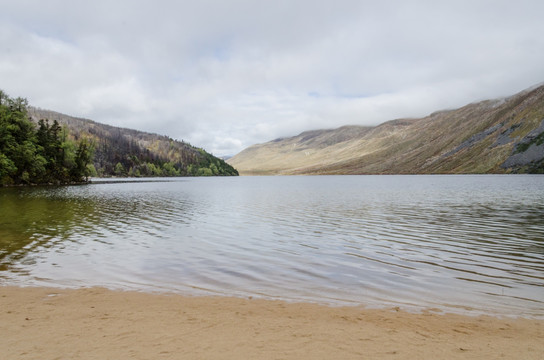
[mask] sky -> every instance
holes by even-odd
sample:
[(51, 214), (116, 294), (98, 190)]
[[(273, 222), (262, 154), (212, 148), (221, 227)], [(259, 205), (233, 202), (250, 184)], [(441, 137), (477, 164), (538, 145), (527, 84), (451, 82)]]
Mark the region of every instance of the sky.
[(248, 146), (314, 129), (336, 128), (345, 125), (374, 125), (397, 118), (422, 117), (438, 110), (456, 108), (475, 101), (512, 95), (526, 88), (544, 82), (544, 0), (443, 0), (356, 1), (342, 0), (206, 0), (192, 1), (86, 0), (49, 1), (0, 0), (0, 89), (13, 97), (25, 97), (34, 106), (117, 126), (157, 133), (201, 147), (217, 156), (234, 155)]

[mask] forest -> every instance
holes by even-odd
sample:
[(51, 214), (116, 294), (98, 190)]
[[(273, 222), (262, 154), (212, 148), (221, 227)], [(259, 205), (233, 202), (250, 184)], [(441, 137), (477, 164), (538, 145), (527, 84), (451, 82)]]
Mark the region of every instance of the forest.
[(85, 119), (75, 118), (51, 111), (38, 109), (28, 105), (28, 101), (23, 98), (12, 98), (0, 90), (0, 186), (32, 184), (62, 184), (86, 182), (91, 177), (98, 177), (203, 176), (235, 176), (239, 173), (230, 165), (202, 149), (164, 136), (110, 126)]
[(91, 162), (93, 155), (93, 144), (83, 137), (79, 142), (75, 142), (68, 138), (66, 129), (61, 128), (57, 121), (51, 124), (46, 120), (40, 120), (37, 126), (28, 119), (27, 109), (28, 103), (25, 98), (12, 98), (0, 90), (0, 185), (38, 184), (49, 183), (61, 184), (85, 182), (92, 173)]

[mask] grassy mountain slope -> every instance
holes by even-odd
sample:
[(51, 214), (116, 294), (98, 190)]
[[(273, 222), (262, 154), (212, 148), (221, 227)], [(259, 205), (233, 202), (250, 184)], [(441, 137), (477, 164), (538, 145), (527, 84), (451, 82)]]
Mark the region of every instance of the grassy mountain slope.
[(529, 89), (504, 99), (484, 101), (467, 105), (459, 109), (436, 112), (424, 118), (393, 120), (374, 127), (346, 126), (332, 130), (317, 130), (304, 132), (297, 136), (279, 139), (249, 147), (227, 161), (243, 174), (386, 174), (540, 172), (544, 172), (544, 85)]
[(237, 171), (230, 165), (201, 149), (184, 142), (177, 141), (165, 136), (102, 124), (90, 120), (73, 117), (52, 111), (29, 107), (28, 112), (32, 121), (36, 122), (42, 119), (47, 119), (51, 122), (56, 120), (61, 125), (68, 129), (69, 135), (77, 139), (86, 137), (94, 143), (94, 166), (99, 176), (197, 176), (224, 175), (238, 175)]

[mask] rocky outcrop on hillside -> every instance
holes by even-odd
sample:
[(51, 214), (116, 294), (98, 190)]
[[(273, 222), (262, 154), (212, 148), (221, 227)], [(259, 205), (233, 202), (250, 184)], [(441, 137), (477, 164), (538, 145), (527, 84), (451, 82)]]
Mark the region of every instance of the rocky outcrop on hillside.
[(514, 148), (512, 153), (501, 166), (502, 168), (509, 169), (522, 169), (526, 166), (530, 172), (537, 172), (538, 169), (544, 168), (544, 119), (542, 119), (540, 126), (536, 129), (530, 132), (518, 142)]

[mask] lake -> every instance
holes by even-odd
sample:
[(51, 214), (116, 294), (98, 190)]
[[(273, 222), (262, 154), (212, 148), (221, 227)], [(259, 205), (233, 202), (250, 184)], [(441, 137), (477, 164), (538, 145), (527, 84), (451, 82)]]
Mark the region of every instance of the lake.
[(145, 181), (106, 181), (98, 179), (90, 185), (58, 187), (0, 188), (0, 285), (74, 287), (100, 286), (116, 289), (179, 293), (189, 295), (221, 295), (314, 302), (333, 305), (363, 305), (369, 307), (398, 307), (413, 311), (428, 309), (451, 312), (544, 318), (544, 176), (516, 175), (491, 175), (419, 176), (318, 176), (149, 179)]

